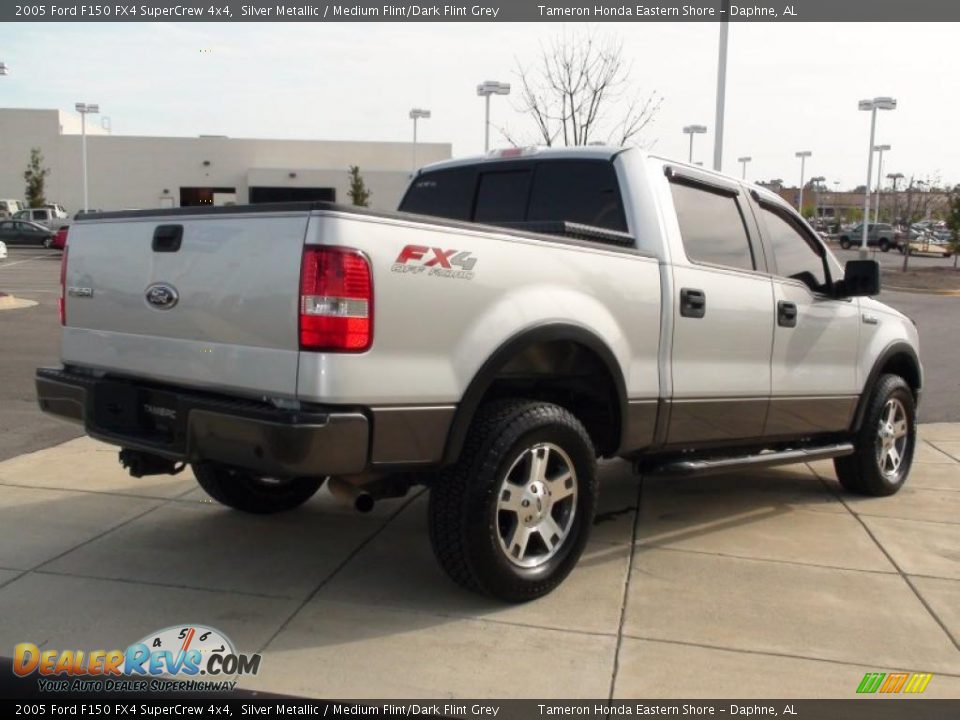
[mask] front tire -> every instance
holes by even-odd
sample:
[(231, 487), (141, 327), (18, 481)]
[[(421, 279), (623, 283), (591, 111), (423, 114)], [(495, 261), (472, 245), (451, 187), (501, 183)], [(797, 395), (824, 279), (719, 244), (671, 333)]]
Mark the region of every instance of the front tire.
[(575, 566), (587, 541), (596, 510), (597, 488), (595, 451), (587, 431), (575, 416), (557, 405), (531, 401), (500, 401), (481, 407), (474, 420), (458, 463), (437, 478), (430, 494), (429, 511), (430, 538), (435, 555), (446, 573), (461, 586), (509, 602), (524, 602), (544, 596), (557, 587)]
[(834, 463), (837, 476), (842, 486), (850, 492), (870, 496), (887, 496), (896, 493), (906, 481), (912, 462), (916, 441), (917, 421), (915, 397), (909, 386), (900, 376), (888, 374), (880, 377), (869, 401), (860, 430), (855, 440), (855, 451), (852, 455), (835, 458)]
[(885, 253), (890, 251), (891, 245), (890, 241), (885, 238), (879, 241), (879, 247), (881, 251)]
[(204, 463), (192, 464), (193, 472), (199, 484), (211, 498), (228, 507), (254, 514), (268, 514), (286, 511), (299, 507), (313, 496), (323, 483), (324, 478), (301, 477), (295, 478), (269, 478), (255, 475), (246, 471), (217, 463)]
[(840, 247), (845, 250), (848, 250), (851, 246), (851, 242), (849, 238), (844, 237), (840, 239)]

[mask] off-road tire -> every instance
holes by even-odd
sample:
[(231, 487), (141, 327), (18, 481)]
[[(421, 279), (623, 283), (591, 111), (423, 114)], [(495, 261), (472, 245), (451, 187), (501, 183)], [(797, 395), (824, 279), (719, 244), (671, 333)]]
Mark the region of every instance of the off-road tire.
[[(458, 462), (437, 477), (431, 489), (429, 503), (429, 531), (432, 548), (442, 568), (456, 582), (465, 588), (509, 602), (524, 602), (544, 596), (557, 587), (575, 566), (587, 541), (596, 510), (597, 489), (596, 456), (590, 437), (581, 422), (566, 409), (549, 403), (520, 400), (496, 401), (481, 407), (473, 421)], [(522, 453), (545, 442), (560, 448), (572, 462), (576, 488), (573, 518), (556, 554), (537, 567), (522, 568), (510, 561), (501, 545), (498, 509), (504, 479)]]
[(193, 472), (199, 484), (211, 498), (226, 506), (249, 513), (258, 514), (268, 514), (286, 511), (299, 507), (313, 496), (322, 485), (324, 478), (302, 477), (272, 481), (242, 470), (217, 463), (204, 462), (192, 464)]
[[(855, 438), (855, 452), (851, 455), (835, 458), (834, 465), (838, 480), (845, 489), (856, 494), (871, 496), (886, 496), (894, 494), (903, 486), (909, 473), (916, 444), (917, 418), (915, 397), (906, 381), (898, 375), (886, 374), (879, 378), (870, 396), (861, 427)], [(878, 434), (881, 417), (887, 404), (893, 398), (901, 403), (906, 413), (906, 443), (899, 469), (892, 477), (881, 472), (878, 454), (881, 441)]]

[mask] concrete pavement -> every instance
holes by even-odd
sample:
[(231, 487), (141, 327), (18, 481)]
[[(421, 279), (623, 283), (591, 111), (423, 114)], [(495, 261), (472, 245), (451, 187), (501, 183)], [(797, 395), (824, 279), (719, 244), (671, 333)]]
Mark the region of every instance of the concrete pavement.
[(828, 462), (742, 474), (687, 479), (635, 478), (621, 461), (602, 466), (601, 507), (590, 545), (576, 570), (555, 593), (537, 602), (509, 607), (461, 591), (444, 577), (432, 558), (426, 533), (425, 494), (382, 503), (368, 516), (353, 515), (323, 492), (297, 512), (271, 517), (244, 516), (207, 501), (189, 475), (134, 480), (123, 474), (114, 449), (83, 438), (0, 463), (0, 655), (11, 655), (14, 643), (32, 641), (49, 648), (121, 648), (157, 629), (193, 621), (224, 630), (242, 652), (263, 652), (261, 674), (241, 680), (242, 687), (299, 695), (362, 698), (852, 697), (865, 671), (933, 671), (925, 697), (960, 698), (960, 424), (925, 425), (912, 476), (903, 491), (890, 499), (857, 499), (840, 491)]

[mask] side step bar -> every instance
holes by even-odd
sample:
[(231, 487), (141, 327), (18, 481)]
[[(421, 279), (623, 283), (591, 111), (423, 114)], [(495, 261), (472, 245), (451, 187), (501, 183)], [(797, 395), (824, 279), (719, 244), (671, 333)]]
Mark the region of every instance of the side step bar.
[(787, 464), (809, 462), (852, 454), (855, 449), (852, 443), (837, 443), (824, 446), (765, 452), (749, 455), (711, 459), (681, 460), (671, 461), (647, 470), (651, 474), (680, 476), (714, 474), (732, 470), (761, 468)]

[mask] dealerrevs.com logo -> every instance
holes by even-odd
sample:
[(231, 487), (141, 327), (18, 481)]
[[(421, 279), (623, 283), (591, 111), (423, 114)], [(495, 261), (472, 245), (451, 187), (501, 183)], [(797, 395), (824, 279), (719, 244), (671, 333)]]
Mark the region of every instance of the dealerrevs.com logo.
[(39, 690), (51, 692), (157, 691), (232, 690), (236, 684), (235, 676), (258, 674), (261, 658), (260, 654), (241, 654), (236, 651), (232, 642), (225, 634), (213, 628), (197, 624), (186, 624), (167, 628), (150, 634), (125, 649), (68, 650), (42, 649), (33, 643), (20, 643), (14, 647), (13, 672), (19, 677), (37, 676)]

